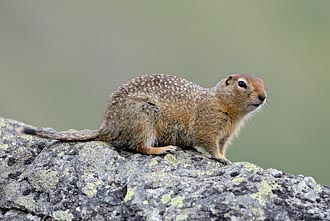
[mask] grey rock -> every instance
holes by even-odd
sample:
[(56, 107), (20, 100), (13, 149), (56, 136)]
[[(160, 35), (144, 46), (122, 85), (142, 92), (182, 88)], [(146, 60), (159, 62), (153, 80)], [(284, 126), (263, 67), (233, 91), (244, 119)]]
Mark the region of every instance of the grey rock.
[(0, 220), (10, 221), (15, 220), (37, 221), (42, 220), (330, 220), (330, 187), (317, 184), (313, 178), (288, 174), (274, 169), (263, 169), (253, 164), (245, 162), (234, 163), (228, 166), (224, 166), (220, 163), (192, 150), (182, 150), (163, 156), (148, 156), (115, 149), (106, 143), (100, 142), (72, 143), (63, 143), (17, 134), (16, 129), (25, 124), (0, 117)]

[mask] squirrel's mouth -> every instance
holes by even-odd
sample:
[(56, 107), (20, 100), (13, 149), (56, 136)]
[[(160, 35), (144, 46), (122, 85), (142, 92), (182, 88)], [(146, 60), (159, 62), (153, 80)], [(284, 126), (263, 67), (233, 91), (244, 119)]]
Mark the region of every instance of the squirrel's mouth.
[(252, 106), (256, 108), (260, 106), (265, 102), (263, 101), (259, 101), (261, 102), (251, 103), (250, 102), (249, 106)]
[(265, 103), (266, 99), (266, 94), (260, 94), (256, 97), (259, 98), (254, 101), (256, 102), (252, 102), (247, 106), (252, 106), (253, 108), (257, 108), (261, 106), (261, 105)]
[(258, 107), (263, 103), (261, 101), (260, 103), (256, 103), (250, 104), (251, 106)]

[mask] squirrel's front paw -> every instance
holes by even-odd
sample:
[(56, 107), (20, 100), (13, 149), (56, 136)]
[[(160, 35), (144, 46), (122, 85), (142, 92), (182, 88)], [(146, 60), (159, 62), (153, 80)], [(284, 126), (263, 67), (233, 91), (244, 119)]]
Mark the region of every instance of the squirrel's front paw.
[(217, 158), (213, 157), (211, 158), (223, 164), (224, 165), (228, 165), (232, 164), (232, 162), (225, 158)]

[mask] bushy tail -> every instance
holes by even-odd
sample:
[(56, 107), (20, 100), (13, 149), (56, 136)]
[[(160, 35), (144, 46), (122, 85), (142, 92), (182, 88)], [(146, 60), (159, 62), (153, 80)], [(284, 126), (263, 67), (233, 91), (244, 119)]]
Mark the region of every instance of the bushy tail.
[(20, 132), (25, 134), (37, 136), (43, 138), (56, 140), (65, 141), (85, 141), (96, 140), (99, 135), (99, 130), (88, 130), (78, 131), (72, 130), (60, 132), (55, 131), (55, 130), (43, 128), (22, 127), (18, 129), (19, 131)]

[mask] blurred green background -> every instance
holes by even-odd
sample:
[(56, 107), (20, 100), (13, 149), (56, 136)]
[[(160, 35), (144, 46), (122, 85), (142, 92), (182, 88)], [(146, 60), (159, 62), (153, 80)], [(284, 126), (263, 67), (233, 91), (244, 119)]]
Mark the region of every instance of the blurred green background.
[(238, 139), (235, 139), (227, 152), (227, 157), (233, 161), (251, 161), (265, 168), (271, 167), (287, 172), (312, 176), (320, 183), (330, 185), (329, 113), (330, 75), (330, 1), (304, 1), (300, 0), (284, 1), (194, 1), (190, 0), (172, 1), (81, 1), (5, 0), (0, 3), (0, 116), (15, 119), (36, 126), (52, 127), (58, 130), (96, 128), (103, 113), (103, 108), (108, 95), (122, 83), (140, 74), (157, 72), (174, 73), (206, 87), (210, 87), (229, 73), (238, 72), (251, 73), (263, 78), (270, 97), (267, 106), (246, 123)]

